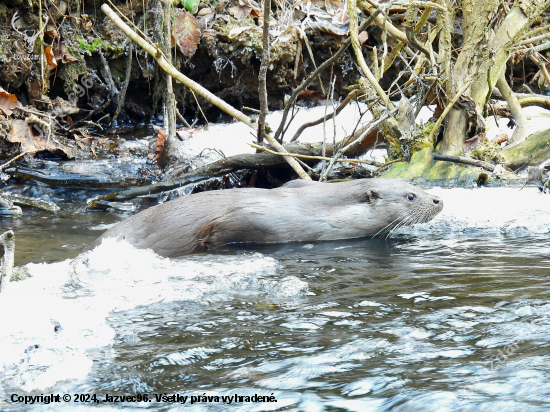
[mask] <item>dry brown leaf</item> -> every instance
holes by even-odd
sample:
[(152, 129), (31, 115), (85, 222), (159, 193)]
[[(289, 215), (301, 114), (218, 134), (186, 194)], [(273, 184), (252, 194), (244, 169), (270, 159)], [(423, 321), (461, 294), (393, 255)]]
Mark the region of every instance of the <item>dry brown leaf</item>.
[(55, 26), (52, 24), (47, 24), (44, 30), (44, 35), (50, 38), (50, 40), (52, 43), (56, 42), (59, 37), (59, 33)]
[(148, 158), (158, 165), (161, 156), (164, 150), (164, 147), (167, 134), (165, 130), (163, 129), (158, 130), (156, 145), (154, 153), (150, 152), (148, 155)]
[(367, 32), (366, 31), (363, 31), (358, 35), (358, 39), (361, 44), (363, 44), (367, 41), (369, 37)]
[(500, 144), (509, 140), (509, 136), (505, 133), (504, 133), (497, 135), (493, 140), (495, 143)]
[(32, 77), (28, 77), (25, 83), (27, 90), (27, 94), (31, 102), (31, 103), (36, 100), (41, 100), (43, 99), (42, 88), (42, 84), (39, 79), (34, 78)]
[(213, 12), (211, 8), (206, 7), (198, 11), (197, 16), (200, 17), (204, 16), (208, 14), (212, 14)]
[(183, 12), (176, 15), (173, 33), (173, 36), (181, 52), (189, 59), (194, 55), (197, 49), (201, 34), (198, 21), (194, 15), (188, 12)]
[(229, 8), (229, 13), (238, 20), (245, 19), (249, 14), (256, 18), (261, 16), (262, 12), (256, 1), (252, 0), (238, 0), (232, 1), (233, 7)]
[(12, 127), (10, 133), (8, 137), (8, 141), (12, 143), (21, 143), (27, 140), (28, 128), (26, 121), (17, 119), (12, 121)]
[(332, 23), (336, 25), (344, 25), (348, 23), (349, 19), (349, 18), (348, 14), (346, 10), (341, 9), (336, 12), (332, 19)]
[(485, 137), (484, 134), (479, 134), (463, 142), (463, 152), (465, 153), (469, 153), (477, 149), (481, 146), (481, 140)]
[(328, 13), (333, 15), (339, 10), (343, 10), (345, 5), (343, 1), (339, 0), (325, 0), (325, 9)]
[(63, 64), (67, 64), (72, 63), (80, 61), (79, 60), (71, 55), (64, 44), (60, 43), (58, 47), (59, 48), (54, 49), (54, 56), (58, 63), (60, 60)]
[(199, 20), (199, 27), (201, 31), (201, 33), (204, 33), (207, 29), (208, 31), (208, 26), (209, 22), (213, 20), (215, 16), (215, 14), (214, 13), (210, 13), (202, 16)]
[(73, 157), (72, 150), (58, 143), (50, 136), (49, 142), (48, 140), (47, 131), (45, 133), (40, 126), (35, 124), (31, 126), (24, 120), (16, 120), (12, 121), (12, 127), (7, 140), (12, 143), (20, 143), (21, 147), (21, 152), (28, 152), (32, 153), (47, 150), (51, 152), (64, 152), (69, 157)]
[(86, 31), (90, 31), (91, 30), (93, 25), (92, 21), (90, 21), (86, 15), (82, 15), (81, 21), (80, 21), (82, 26)]
[(79, 137), (76, 133), (73, 136), (78, 146), (82, 149), (88, 151), (90, 150), (92, 145), (94, 141), (94, 138), (90, 136), (85, 135), (80, 131), (78, 131), (80, 135)]
[(50, 140), (48, 143), (47, 136), (47, 130), (46, 132), (37, 125), (32, 125), (29, 129), (30, 133), (29, 134), (30, 139), (30, 143), (32, 143), (32, 148), (30, 145), (24, 148), (25, 151), (40, 150), (47, 150), (54, 151), (58, 149), (57, 145), (54, 140), (52, 140), (50, 135)]
[(164, 129), (160, 129), (157, 135), (156, 150), (157, 153), (162, 153), (164, 149), (165, 142), (167, 134), (165, 130)]
[(16, 107), (17, 103), (17, 99), (15, 95), (7, 92), (2, 88), (0, 86), (0, 111), (4, 113), (6, 116), (10, 116), (13, 112), (12, 110)]
[(313, 100), (318, 101), (322, 100), (324, 97), (322, 93), (318, 91), (310, 90), (304, 90), (298, 94), (298, 98), (301, 99), (309, 99)]
[(48, 66), (52, 69), (57, 67), (57, 61), (55, 57), (51, 47), (49, 46), (45, 48), (44, 52)]
[(252, 16), (256, 18), (261, 16), (262, 15), (262, 11), (260, 7), (256, 1), (252, 0), (239, 0), (239, 3), (243, 4), (247, 7), (250, 7)]
[(245, 6), (238, 5), (234, 6), (229, 9), (229, 13), (238, 20), (242, 20), (246, 18), (251, 12), (252, 8)]
[(57, 117), (63, 117), (67, 115), (77, 114), (80, 110), (75, 103), (72, 103), (61, 98), (62, 97), (58, 97), (51, 102), (52, 106), (51, 114)]

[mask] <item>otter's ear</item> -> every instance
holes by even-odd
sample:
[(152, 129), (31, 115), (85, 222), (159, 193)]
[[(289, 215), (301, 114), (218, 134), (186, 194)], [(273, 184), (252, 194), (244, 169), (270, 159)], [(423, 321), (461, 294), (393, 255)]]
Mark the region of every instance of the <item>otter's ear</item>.
[(375, 200), (380, 198), (379, 192), (374, 189), (370, 189), (362, 193), (362, 197), (361, 201), (367, 203), (373, 203)]

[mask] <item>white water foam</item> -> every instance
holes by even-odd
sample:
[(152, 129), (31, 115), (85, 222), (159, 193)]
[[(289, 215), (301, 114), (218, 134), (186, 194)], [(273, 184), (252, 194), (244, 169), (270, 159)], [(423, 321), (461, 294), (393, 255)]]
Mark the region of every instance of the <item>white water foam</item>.
[(11, 282), (0, 300), (0, 339), (2, 346), (0, 353), (0, 382), (3, 386), (16, 387), (26, 391), (47, 389), (59, 381), (84, 378), (93, 366), (86, 353), (89, 349), (110, 346), (116, 333), (108, 323), (107, 318), (110, 313), (161, 302), (191, 301), (206, 304), (212, 300), (229, 300), (245, 291), (247, 295), (255, 293), (266, 295), (273, 299), (286, 300), (307, 294), (307, 283), (294, 277), (276, 278), (278, 264), (274, 259), (258, 254), (230, 256), (201, 256), (178, 260), (162, 258), (148, 250), (137, 250), (126, 242), (107, 239), (100, 246), (76, 259), (52, 264), (27, 264), (31, 277), (19, 282)]
[(444, 203), (443, 211), (430, 222), (401, 229), (399, 233), (415, 233), (423, 231), (442, 233), (452, 232), (457, 233), (466, 231), (500, 233), (512, 235), (522, 235), (545, 234), (550, 233), (550, 195), (542, 193), (539, 189), (534, 187), (514, 188), (492, 188), (484, 187), (472, 189), (457, 188), (449, 189), (437, 187), (427, 190), (428, 193), (441, 197)]

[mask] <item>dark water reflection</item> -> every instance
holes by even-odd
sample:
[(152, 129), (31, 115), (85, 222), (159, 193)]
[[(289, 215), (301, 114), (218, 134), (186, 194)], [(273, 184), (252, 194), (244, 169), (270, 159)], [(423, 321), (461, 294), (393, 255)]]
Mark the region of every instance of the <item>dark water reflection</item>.
[[(550, 410), (550, 239), (549, 235), (519, 236), (474, 233), (455, 234), (402, 235), (396, 238), (257, 247), (253, 249), (280, 262), (275, 277), (295, 276), (309, 284), (309, 295), (287, 299), (244, 290), (222, 298), (212, 297), (196, 302), (159, 303), (110, 314), (108, 323), (118, 333), (112, 348), (90, 351), (95, 366), (84, 381), (59, 383), (54, 391), (105, 394), (159, 393), (197, 395), (274, 394), (278, 404), (238, 404), (237, 410), (356, 411), (532, 411)], [(18, 226), (18, 251), (27, 250), (21, 259), (49, 261), (48, 249), (59, 259), (60, 243), (73, 245), (68, 249), (77, 251), (96, 237), (98, 233), (75, 228), (99, 224), (92, 215), (82, 215), (68, 227), (59, 220), (34, 218), (34, 226)], [(204, 403), (192, 405), (192, 410), (227, 410), (227, 404)], [(177, 409), (182, 405), (152, 402), (144, 407), (156, 410)], [(216, 254), (225, 255), (249, 253), (234, 247), (225, 247)], [(115, 220), (114, 216), (100, 215), (102, 221)]]
[(50, 263), (75, 257), (89, 246), (102, 232), (102, 225), (108, 225), (121, 220), (122, 216), (109, 213), (82, 213), (83, 205), (77, 208), (66, 208), (56, 214), (48, 213), (33, 209), (26, 209), (21, 217), (0, 216), (0, 233), (10, 229), (14, 231), (16, 238), (16, 246), (15, 265), (22, 265), (30, 262), (35, 263), (45, 262)]

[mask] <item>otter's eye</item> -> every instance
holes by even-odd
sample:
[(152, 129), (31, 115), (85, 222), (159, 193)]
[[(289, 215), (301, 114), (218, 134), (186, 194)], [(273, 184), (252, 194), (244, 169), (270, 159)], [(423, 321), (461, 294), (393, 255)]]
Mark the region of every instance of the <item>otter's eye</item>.
[(415, 194), (411, 193), (410, 193), (407, 195), (407, 199), (410, 201), (412, 201), (416, 198)]

